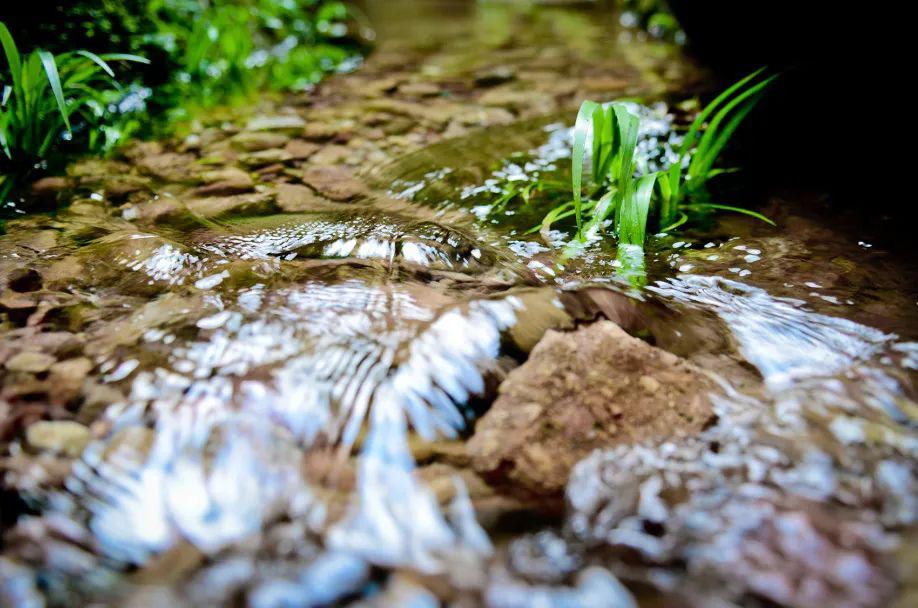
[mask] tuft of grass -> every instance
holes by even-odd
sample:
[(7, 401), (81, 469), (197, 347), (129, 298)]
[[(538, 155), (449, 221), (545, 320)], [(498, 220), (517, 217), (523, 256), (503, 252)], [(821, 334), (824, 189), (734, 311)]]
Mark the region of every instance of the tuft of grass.
[[(700, 112), (688, 128), (678, 152), (678, 157), (668, 168), (644, 175), (638, 175), (636, 157), (640, 119), (624, 102), (601, 104), (586, 100), (579, 110), (574, 128), (570, 183), (572, 198), (551, 209), (539, 228), (545, 236), (553, 223), (574, 216), (576, 224), (575, 244), (589, 242), (610, 228), (621, 245), (643, 247), (648, 229), (671, 231), (706, 213), (723, 211), (743, 213), (774, 225), (767, 217), (753, 211), (712, 201), (707, 186), (712, 178), (734, 170), (717, 167), (717, 161), (739, 126), (760, 100), (777, 75), (765, 76), (763, 68), (742, 79), (721, 93)], [(584, 165), (588, 156), (591, 162), (589, 183), (584, 184)], [(592, 142), (589, 152), (586, 145), (591, 136)]]
[[(104, 120), (98, 111), (100, 98), (108, 91), (119, 87), (110, 62), (121, 61), (147, 63), (146, 59), (135, 55), (114, 53), (98, 55), (82, 49), (55, 55), (39, 48), (24, 56), (20, 53), (10, 32), (4, 23), (0, 22), (0, 42), (7, 65), (7, 71), (3, 76), (4, 85), (0, 97), (0, 147), (7, 163), (19, 168), (28, 168), (47, 157), (53, 148), (72, 138), (76, 122), (91, 129), (98, 129)], [(4, 196), (9, 192), (15, 180), (8, 174), (0, 184)]]

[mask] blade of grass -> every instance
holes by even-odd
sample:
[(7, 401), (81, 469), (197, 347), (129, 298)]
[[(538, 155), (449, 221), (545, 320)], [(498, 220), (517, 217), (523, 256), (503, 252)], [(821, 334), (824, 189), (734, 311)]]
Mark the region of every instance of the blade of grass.
[(709, 116), (715, 112), (721, 104), (729, 98), (735, 92), (740, 89), (763, 72), (766, 68), (762, 67), (745, 77), (735, 83), (719, 95), (702, 110), (692, 123), (689, 130), (684, 139), (679, 151), (680, 160), (688, 152), (697, 136), (698, 132)]
[(88, 59), (99, 66), (109, 77), (114, 78), (115, 74), (106, 61), (94, 53), (83, 50), (79, 50), (75, 53)]
[(712, 209), (728, 211), (739, 213), (750, 216), (765, 222), (773, 226), (777, 226), (774, 222), (766, 216), (751, 210), (732, 206), (710, 203), (692, 203), (694, 204), (684, 206), (685, 209)]
[(593, 113), (602, 106), (592, 101), (584, 101), (579, 110), (575, 123), (572, 156), (572, 167), (571, 184), (578, 234), (582, 226), (582, 211), (581, 207), (582, 191), (583, 164), (586, 150), (585, 146), (588, 130), (592, 128), (592, 121)]
[(14, 91), (22, 91), (22, 85), (21, 80), (22, 74), (22, 68), (21, 57), (13, 39), (6, 25), (0, 21), (0, 38), (9, 67), (13, 84)]
[(71, 130), (69, 119), (61, 85), (60, 78), (54, 56), (50, 53), (46, 51), (39, 51), (38, 55), (40, 58), (46, 74), (59, 110), (68, 131)]
[(658, 174), (654, 173), (640, 177), (632, 190), (622, 203), (621, 225), (619, 231), (619, 240), (622, 244), (643, 246), (645, 238), (651, 198)]

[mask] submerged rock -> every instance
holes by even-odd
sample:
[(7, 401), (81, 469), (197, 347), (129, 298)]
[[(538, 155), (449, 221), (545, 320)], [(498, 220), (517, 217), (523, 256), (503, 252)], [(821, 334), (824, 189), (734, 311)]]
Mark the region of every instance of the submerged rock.
[(79, 456), (91, 438), (91, 434), (87, 426), (71, 421), (39, 421), (29, 426), (26, 431), (26, 438), (28, 443), (33, 449), (51, 451), (73, 457)]
[(197, 196), (225, 196), (250, 192), (255, 185), (249, 173), (235, 167), (228, 167), (223, 169), (207, 172), (202, 175), (203, 186), (196, 188), (192, 193)]
[(308, 168), (303, 174), (302, 180), (320, 194), (332, 200), (339, 201), (346, 201), (368, 194), (366, 186), (355, 178), (350, 171), (342, 167), (324, 166), (317, 166)]
[(474, 469), (496, 482), (539, 495), (560, 494), (574, 464), (598, 447), (637, 442), (656, 437), (677, 437), (699, 432), (712, 417), (712, 410), (706, 394), (713, 386), (700, 371), (678, 357), (630, 336), (612, 322), (602, 321), (569, 333), (550, 331), (535, 348), (527, 362), (512, 372), (500, 388), (498, 399), (477, 425), (468, 447)]
[(46, 371), (57, 361), (53, 356), (41, 353), (27, 351), (15, 355), (6, 361), (5, 365), (6, 369), (12, 372), (29, 373), (41, 373)]

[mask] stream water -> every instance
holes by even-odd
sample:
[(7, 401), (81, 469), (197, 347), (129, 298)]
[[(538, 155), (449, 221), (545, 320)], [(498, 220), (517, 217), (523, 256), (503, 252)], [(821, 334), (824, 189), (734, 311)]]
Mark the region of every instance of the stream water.
[[(334, 78), (323, 93), (335, 102), (302, 112), (342, 112), (355, 98), (371, 110), (437, 122), (431, 111), (379, 102), (393, 73), (439, 84), (436, 101), (450, 100), (439, 136), (426, 139), (386, 133), (396, 152), (368, 157), (353, 170), (368, 192), (354, 203), (318, 202), (279, 214), (277, 207), (215, 216), (184, 211), (149, 220), (142, 210), (187, 195), (187, 186), (157, 175), (143, 201), (118, 208), (109, 195), (76, 194), (70, 210), (10, 222), (0, 244), (5, 291), (4, 357), (41, 341), (34, 332), (72, 333), (80, 339), (57, 364), (86, 360), (76, 402), (42, 417), (78, 420), (93, 437), (76, 459), (42, 454), (18, 435), (5, 444), (5, 484), (16, 495), (18, 523), (7, 526), (0, 563), (0, 603), (25, 606), (49, 604), (316, 606), (338, 604), (377, 606), (590, 606), (693, 605), (883, 606), (913, 598), (918, 491), (917, 283), (913, 267), (845, 214), (830, 214), (818, 193), (757, 193), (747, 201), (777, 221), (777, 229), (744, 216), (722, 216), (702, 228), (653, 238), (638, 265), (605, 242), (569, 258), (555, 236), (526, 232), (542, 215), (534, 209), (488, 214), (500, 183), (567, 174), (571, 119), (583, 80), (653, 101), (695, 86), (701, 73), (671, 46), (644, 40), (603, 6), (523, 7), (511, 3), (387, 2), (365, 7), (379, 34), (378, 49), (355, 75)], [(503, 379), (523, 362), (547, 330), (584, 328), (600, 316), (690, 363), (708, 383), (713, 418), (693, 434), (636, 436), (581, 455), (562, 491), (543, 494), (476, 468), (471, 442)], [(16, 372), (8, 363), (3, 398), (9, 416), (46, 397), (48, 370)], [(667, 141), (672, 129), (665, 105), (648, 109), (647, 142)], [(500, 123), (472, 129), (454, 117), (465, 108), (476, 117), (500, 108)], [(548, 445), (560, 455), (577, 446)]]

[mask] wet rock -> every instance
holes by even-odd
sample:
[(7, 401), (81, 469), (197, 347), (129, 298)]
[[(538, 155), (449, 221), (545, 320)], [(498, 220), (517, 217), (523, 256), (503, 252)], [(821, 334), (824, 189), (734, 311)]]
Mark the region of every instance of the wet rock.
[(254, 152), (274, 148), (279, 148), (285, 146), (289, 140), (288, 136), (280, 133), (265, 131), (244, 131), (235, 135), (231, 139), (232, 143), (238, 148), (247, 152)]
[(63, 192), (69, 189), (73, 186), (72, 180), (62, 176), (52, 176), (42, 178), (33, 183), (30, 188), (30, 195), (37, 199), (45, 201), (53, 201)]
[(6, 361), (5, 366), (7, 370), (13, 372), (38, 374), (47, 371), (56, 361), (55, 357), (47, 354), (37, 352), (26, 351), (17, 354), (11, 357)]
[(503, 66), (481, 71), (475, 77), (475, 85), (478, 87), (491, 87), (508, 82), (516, 78), (516, 71), (512, 68), (507, 66)]
[(178, 200), (172, 197), (165, 196), (156, 198), (144, 203), (125, 208), (122, 214), (125, 220), (135, 220), (156, 224), (163, 223), (176, 219), (187, 213), (188, 209)]
[[(76, 179), (81, 185), (89, 185), (99, 183), (99, 180), (110, 179), (115, 176), (121, 176), (130, 174), (131, 166), (124, 162), (94, 158), (88, 158), (70, 165), (67, 170), (68, 175)], [(137, 147), (137, 153), (146, 156), (147, 150), (154, 150), (150, 148)], [(161, 146), (154, 149), (157, 154), (161, 152)]]
[(165, 152), (160, 154), (140, 158), (137, 162), (138, 169), (145, 174), (167, 182), (184, 183), (196, 181), (199, 172), (196, 163), (195, 155), (170, 152)]
[(307, 140), (320, 142), (330, 140), (339, 135), (342, 131), (341, 127), (333, 124), (322, 122), (311, 122), (302, 129), (301, 136)]
[(630, 336), (612, 322), (602, 321), (569, 333), (549, 332), (535, 348), (526, 363), (512, 372), (500, 388), (498, 399), (477, 425), (468, 447), (474, 469), (499, 483), (506, 483), (539, 495), (560, 494), (574, 464), (595, 448), (622, 443), (633, 443), (656, 437), (677, 437), (699, 432), (712, 417), (712, 409), (706, 396), (712, 385), (702, 373), (680, 358)]
[(276, 189), (276, 202), (278, 207), (283, 211), (289, 213), (296, 213), (314, 211), (327, 208), (336, 203), (331, 203), (318, 195), (310, 188), (306, 186), (297, 184), (279, 184)]
[(206, 183), (191, 192), (196, 196), (224, 196), (249, 192), (253, 189), (254, 183), (250, 175), (246, 172), (234, 167), (227, 168), (203, 173), (201, 179)]
[(240, 156), (239, 161), (244, 165), (251, 168), (256, 168), (283, 162), (290, 160), (289, 154), (282, 148), (272, 148), (250, 153)]
[(213, 218), (228, 215), (258, 215), (269, 214), (276, 210), (275, 201), (270, 194), (258, 192), (260, 193), (242, 194), (230, 196), (217, 196), (187, 200), (186, 205), (190, 211), (206, 218)]
[(309, 158), (319, 150), (320, 146), (312, 142), (306, 141), (302, 139), (293, 139), (286, 143), (284, 150), (290, 160), (305, 160)]
[(366, 186), (355, 178), (349, 170), (341, 167), (333, 167), (317, 166), (308, 168), (303, 172), (302, 180), (320, 194), (332, 200), (339, 201), (347, 201), (369, 194)]
[(556, 109), (556, 103), (553, 96), (547, 93), (528, 90), (521, 90), (509, 89), (501, 87), (487, 91), (479, 100), (483, 105), (502, 107), (527, 116), (537, 115), (550, 113)]
[(55, 363), (49, 367), (49, 395), (53, 402), (65, 404), (71, 401), (78, 396), (89, 373), (94, 366), (92, 362), (86, 357), (78, 357)]
[(331, 165), (350, 164), (348, 161), (354, 158), (355, 153), (353, 149), (346, 146), (338, 145), (328, 145), (318, 150), (310, 159), (313, 164), (329, 166)]
[(306, 125), (305, 121), (299, 116), (295, 114), (285, 114), (287, 115), (264, 116), (253, 117), (246, 125), (246, 130), (251, 131), (297, 130), (303, 129)]
[(26, 441), (31, 448), (36, 450), (49, 451), (73, 457), (79, 456), (91, 439), (90, 430), (84, 425), (70, 421), (40, 421), (32, 424), (26, 430)]
[(150, 189), (151, 181), (148, 177), (127, 174), (115, 176), (101, 182), (101, 187), (107, 199), (113, 202), (121, 202), (133, 194), (145, 191)]
[(404, 83), (398, 87), (398, 91), (403, 94), (414, 97), (431, 97), (439, 95), (442, 89), (436, 84), (426, 82)]

